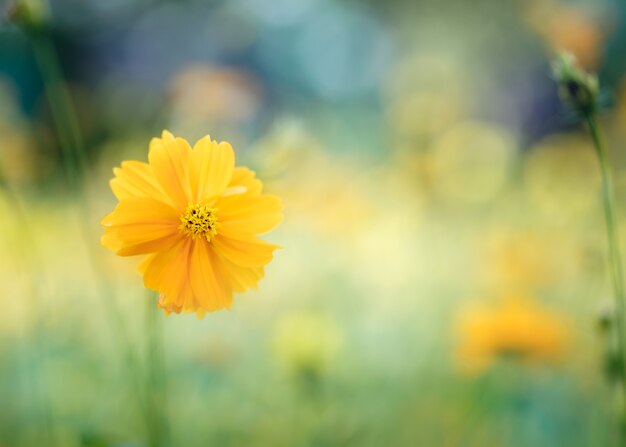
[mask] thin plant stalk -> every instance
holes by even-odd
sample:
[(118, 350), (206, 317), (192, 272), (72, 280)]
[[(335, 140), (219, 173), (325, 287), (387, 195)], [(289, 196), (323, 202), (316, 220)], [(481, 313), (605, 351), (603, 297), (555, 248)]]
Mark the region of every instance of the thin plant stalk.
[(599, 162), (602, 180), (602, 193), (604, 212), (606, 224), (610, 266), (616, 304), (615, 321), (617, 344), (623, 400), (622, 405), (622, 424), (626, 424), (626, 334), (626, 324), (624, 320), (626, 316), (626, 301), (622, 261), (619, 246), (619, 234), (615, 216), (615, 201), (613, 195), (613, 187), (612, 176), (605, 148), (601, 138), (595, 113), (588, 113), (585, 118), (590, 130)]
[(168, 417), (167, 392), (165, 378), (165, 371), (163, 337), (161, 321), (162, 316), (153, 299), (153, 292), (149, 292), (149, 296), (146, 300), (146, 315), (147, 357), (146, 361), (147, 367), (147, 414), (149, 418), (147, 422), (148, 434), (151, 447), (163, 447), (169, 445), (170, 434)]
[(578, 116), (584, 119), (590, 131), (600, 166), (602, 181), (602, 197), (606, 226), (610, 268), (615, 298), (615, 311), (609, 321), (611, 333), (615, 339), (615, 345), (610, 348), (616, 350), (609, 359), (611, 368), (609, 372), (612, 377), (616, 374), (621, 390), (620, 415), (620, 425), (621, 445), (626, 445), (626, 302), (622, 260), (620, 252), (619, 237), (615, 214), (615, 201), (613, 195), (613, 185), (610, 165), (597, 122), (597, 111), (599, 107), (599, 96), (600, 88), (597, 76), (578, 67), (575, 57), (571, 54), (566, 52), (561, 52), (556, 57), (552, 65), (553, 75), (558, 84), (560, 97)]
[[(63, 164), (71, 191), (77, 198), (80, 209), (84, 211), (90, 208), (84, 189), (83, 176), (86, 171), (86, 160), (83, 140), (71, 97), (63, 76), (57, 53), (49, 37), (42, 32), (29, 33), (39, 68), (43, 78), (53, 120), (58, 134), (63, 156)], [(79, 216), (78, 221), (81, 235), (84, 239), (90, 265), (95, 277), (99, 282), (97, 287), (112, 329), (124, 354), (124, 362), (135, 382), (134, 388), (139, 394), (138, 402), (142, 413), (148, 414), (150, 405), (146, 393), (141, 393), (143, 379), (130, 343), (130, 337), (126, 330), (119, 308), (111, 298), (114, 294), (107, 280), (103, 280), (101, 275), (106, 271), (92, 243), (95, 238), (88, 224), (88, 220)]]
[[(32, 38), (32, 42), (39, 68), (43, 78), (50, 108), (59, 139), (63, 154), (62, 160), (71, 191), (78, 197), (80, 209), (84, 211), (89, 209), (89, 202), (85, 194), (82, 176), (86, 169), (84, 146), (71, 98), (63, 77), (56, 52), (48, 37), (40, 34), (34, 34)], [(101, 293), (103, 303), (115, 332), (120, 339), (121, 345), (129, 347), (128, 336), (122, 321), (121, 314), (115, 303), (111, 298), (112, 293), (106, 282), (101, 280), (101, 275), (105, 270), (101, 264), (100, 258), (93, 248), (91, 230), (87, 223), (89, 221), (79, 216), (78, 221), (80, 231), (85, 243), (91, 268), (99, 282), (98, 291), (106, 290), (106, 293)], [(134, 357), (128, 354), (129, 359)]]
[(57, 132), (63, 156), (63, 162), (72, 192), (79, 193), (83, 190), (79, 187), (81, 180), (81, 175), (86, 169), (86, 162), (84, 152), (84, 145), (80, 129), (69, 92), (63, 76), (56, 51), (49, 37), (41, 33), (34, 33), (31, 39), (37, 63), (45, 83), (45, 89), (53, 119)]

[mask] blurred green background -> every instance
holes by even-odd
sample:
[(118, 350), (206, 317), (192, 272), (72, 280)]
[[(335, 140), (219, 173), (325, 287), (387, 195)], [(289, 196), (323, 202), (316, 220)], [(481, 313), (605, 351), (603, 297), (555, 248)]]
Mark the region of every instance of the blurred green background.
[[(36, 38), (54, 46), (84, 141), (85, 170), (78, 184), (68, 177), (54, 112), (46, 93), (54, 81), (42, 74), (34, 40), (7, 19), (0, 32), (0, 446), (147, 446), (149, 427), (137, 391), (157, 382), (169, 428), (162, 442), (177, 446), (617, 446), (619, 394), (611, 378), (610, 341), (601, 323), (612, 313), (598, 165), (588, 135), (559, 101), (548, 63), (556, 49), (573, 51), (583, 67), (599, 73), (605, 107), (600, 116), (615, 174), (619, 219), (626, 234), (626, 83), (626, 4), (619, 1), (509, 0), (443, 1), (253, 0), (171, 1), (139, 0), (31, 2), (42, 21)], [(269, 192), (284, 198), (284, 224), (265, 238), (282, 246), (257, 290), (236, 296), (233, 309), (204, 316), (176, 315), (150, 320), (136, 259), (120, 259), (99, 246), (100, 218), (116, 204), (107, 184), (114, 166), (126, 159), (147, 160), (147, 142), (165, 128), (193, 142), (205, 134), (233, 143), (239, 164), (253, 167)], [(162, 337), (162, 373), (151, 379), (150, 326)]]

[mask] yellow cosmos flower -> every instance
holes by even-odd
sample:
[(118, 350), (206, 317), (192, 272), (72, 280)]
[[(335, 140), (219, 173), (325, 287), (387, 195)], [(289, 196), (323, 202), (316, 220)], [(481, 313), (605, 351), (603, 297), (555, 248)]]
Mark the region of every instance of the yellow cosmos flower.
[(145, 287), (160, 292), (159, 306), (168, 313), (195, 312), (201, 317), (205, 312), (231, 307), (233, 293), (255, 287), (264, 274), (264, 266), (270, 261), (277, 246), (265, 242), (255, 237), (274, 228), (282, 219), (280, 199), (272, 195), (262, 194), (262, 184), (248, 168), (234, 166), (235, 158), (230, 143), (212, 141), (208, 135), (201, 139), (192, 148), (187, 141), (164, 130), (161, 138), (153, 138), (149, 148), (149, 162), (127, 161), (114, 170), (115, 176), (109, 183), (119, 202), (115, 209), (102, 220), (105, 232), (101, 243), (121, 256), (147, 255), (139, 268), (143, 275)]
[(458, 326), (460, 343), (458, 356), (464, 371), (471, 373), (478, 373), (483, 371), (499, 358), (514, 357), (525, 362), (546, 362), (557, 359), (564, 351), (567, 334), (566, 327), (561, 317), (548, 311), (532, 300), (524, 297), (510, 297), (491, 309), (475, 309), (463, 314)]

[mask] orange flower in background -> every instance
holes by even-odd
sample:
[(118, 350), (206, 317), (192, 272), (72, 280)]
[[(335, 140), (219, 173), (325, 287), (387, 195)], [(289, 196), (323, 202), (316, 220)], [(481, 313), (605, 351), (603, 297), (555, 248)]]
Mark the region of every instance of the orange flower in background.
[(262, 184), (248, 168), (233, 166), (236, 160), (230, 143), (212, 141), (208, 135), (201, 139), (192, 148), (187, 141), (164, 130), (161, 138), (153, 138), (149, 148), (149, 162), (127, 161), (114, 170), (115, 176), (109, 183), (119, 202), (115, 209), (102, 220), (105, 232), (101, 243), (121, 256), (147, 255), (140, 266), (145, 287), (159, 292), (158, 305), (168, 313), (195, 312), (199, 315), (231, 306), (233, 293), (255, 288), (264, 274), (264, 266), (271, 261), (276, 246), (260, 240), (257, 235), (270, 231), (282, 220), (282, 202), (273, 195), (262, 194)]
[(510, 297), (494, 307), (474, 309), (463, 314), (460, 319), (458, 328), (459, 344), (458, 357), (465, 372), (481, 373), (499, 358), (513, 357), (526, 362), (534, 363), (548, 362), (559, 358), (564, 351), (567, 335), (566, 325), (560, 316), (549, 312), (531, 299), (518, 297)]
[(583, 67), (589, 69), (594, 69), (599, 65), (602, 54), (602, 46), (613, 24), (608, 19), (597, 11), (590, 7), (584, 8), (579, 5), (558, 1), (535, 1), (526, 3), (526, 15), (530, 25), (542, 36), (551, 51), (557, 52), (566, 51), (574, 54)]

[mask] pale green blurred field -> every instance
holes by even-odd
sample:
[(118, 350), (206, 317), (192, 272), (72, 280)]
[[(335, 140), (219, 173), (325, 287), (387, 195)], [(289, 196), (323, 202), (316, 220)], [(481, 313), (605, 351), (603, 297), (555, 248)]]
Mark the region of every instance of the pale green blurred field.
[[(258, 290), (237, 296), (233, 310), (210, 314), (201, 320), (192, 315), (161, 317), (166, 359), (168, 407), (175, 445), (397, 445), (513, 445), (593, 445), (599, 437), (610, 437), (612, 396), (601, 370), (603, 341), (593, 322), (610, 295), (604, 265), (603, 224), (596, 195), (597, 181), (589, 147), (569, 153), (567, 145), (585, 145), (584, 135), (575, 135), (517, 157), (503, 143), (475, 148), (511, 153), (496, 176), (490, 159), (474, 158), (472, 168), (447, 163), (446, 146), (426, 148), (417, 167), (431, 166), (427, 179), (391, 159), (374, 164), (330, 155), (319, 148), (303, 152), (299, 140), (259, 147), (258, 175), (267, 180), (265, 189), (284, 197), (286, 221), (267, 238), (282, 245)], [(51, 430), (60, 445), (141, 445), (143, 428), (119, 336), (109, 322), (103, 300), (115, 302), (132, 348), (141, 358), (145, 343), (146, 295), (133, 260), (117, 258), (98, 246), (99, 219), (115, 202), (106, 185), (108, 166), (98, 165), (87, 186), (89, 210), (55, 192), (47, 196), (2, 196), (2, 251), (2, 388), (7, 399), (1, 414), (3, 438), (8, 445), (33, 443), (45, 413), (51, 414)], [(469, 306), (521, 294), (539, 300), (568, 322), (568, 344), (561, 358), (543, 365), (501, 364), (478, 376), (466, 376), (456, 360), (458, 316)], [(472, 130), (474, 138), (489, 138), (495, 130), (484, 123), (460, 123), (441, 138), (444, 143), (455, 132)], [(486, 170), (500, 180), (467, 190), (451, 178), (478, 175)], [(559, 185), (546, 167), (562, 165)], [(91, 232), (83, 238), (78, 219), (85, 219)], [(293, 138), (315, 139), (301, 128)], [(42, 395), (50, 407), (44, 412)], [(269, 172), (282, 162), (280, 172)]]

